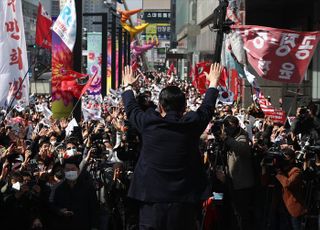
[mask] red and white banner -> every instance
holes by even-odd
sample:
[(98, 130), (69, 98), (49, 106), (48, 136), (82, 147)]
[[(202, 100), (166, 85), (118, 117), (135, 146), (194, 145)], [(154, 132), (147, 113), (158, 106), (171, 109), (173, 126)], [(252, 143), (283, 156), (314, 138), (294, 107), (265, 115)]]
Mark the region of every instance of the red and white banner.
[(28, 70), (28, 64), (26, 46), (23, 17), (22, 12), (22, 5), (20, 0), (2, 0), (0, 3), (0, 7), (1, 11), (0, 16), (0, 49), (1, 53), (0, 58), (0, 107), (4, 107), (8, 106), (7, 102), (7, 98), (10, 89), (12, 90), (11, 95), (14, 99), (13, 105), (19, 101), (19, 105), (28, 105), (29, 101), (29, 80), (28, 75), (23, 82), (23, 79)]
[(52, 21), (49, 15), (44, 9), (41, 3), (42, 2), (39, 2), (38, 9), (37, 21), (36, 28), (36, 44), (40, 47), (46, 48), (47, 49), (51, 49), (52, 43), (52, 36), (51, 31)]
[(300, 83), (303, 79), (307, 69), (320, 38), (320, 31), (312, 32), (301, 32), (258, 26), (246, 25), (244, 26), (239, 25), (231, 27), (241, 34), (244, 42), (244, 48), (247, 53), (247, 57), (249, 62), (258, 74), (265, 79), (287, 83)]
[(268, 98), (267, 100), (261, 92), (258, 100), (260, 107), (265, 115), (266, 116), (270, 117), (275, 123), (279, 123), (284, 124), (286, 119), (286, 115), (285, 111), (278, 109), (272, 106), (271, 102), (269, 102)]

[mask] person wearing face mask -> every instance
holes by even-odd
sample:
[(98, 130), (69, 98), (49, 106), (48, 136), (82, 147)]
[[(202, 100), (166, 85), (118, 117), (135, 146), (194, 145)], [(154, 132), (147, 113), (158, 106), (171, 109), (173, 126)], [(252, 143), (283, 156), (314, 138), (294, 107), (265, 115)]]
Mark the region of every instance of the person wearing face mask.
[(52, 147), (55, 147), (57, 143), (57, 137), (54, 135), (53, 134), (50, 138), (50, 143)]
[(251, 151), (247, 133), (240, 127), (238, 119), (234, 116), (227, 116), (224, 120), (223, 129), (221, 138), (224, 142), (226, 153), (226, 164), (227, 168), (226, 170), (230, 191), (231, 200), (235, 215), (236, 215), (238, 220), (235, 224), (241, 229), (252, 230), (251, 221), (250, 209), (254, 183), (254, 175)]
[(97, 198), (92, 182), (80, 173), (79, 164), (79, 160), (75, 157), (70, 157), (64, 161), (64, 170), (65, 180), (56, 188), (53, 199), (52, 206), (53, 211), (57, 214), (57, 219), (55, 229), (67, 230), (73, 229), (84, 230), (88, 230), (97, 229), (98, 223), (97, 216), (98, 218), (98, 203)]
[(75, 156), (77, 153), (77, 149), (76, 144), (70, 141), (69, 140), (66, 144), (66, 152), (64, 156), (64, 158), (67, 158)]

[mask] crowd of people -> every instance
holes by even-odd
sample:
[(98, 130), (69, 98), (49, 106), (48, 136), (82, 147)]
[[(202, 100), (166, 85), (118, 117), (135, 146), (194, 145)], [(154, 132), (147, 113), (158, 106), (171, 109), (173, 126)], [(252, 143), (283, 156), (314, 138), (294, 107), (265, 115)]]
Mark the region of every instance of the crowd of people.
[(125, 87), (112, 91), (99, 105), (102, 111), (101, 119), (81, 121), (70, 131), (68, 127), (71, 119), (54, 119), (38, 109), (41, 104), (50, 109), (52, 104), (50, 95), (31, 95), (29, 108), (4, 110), (0, 114), (0, 220), (2, 229), (99, 229), (103, 230), (116, 229), (240, 229), (244, 230), (259, 229), (281, 230), (318, 229), (320, 190), (319, 186), (320, 146), (319, 140), (320, 124), (315, 104), (299, 107), (293, 121), (282, 124), (274, 123), (270, 117), (265, 117), (256, 103), (246, 109), (235, 105), (224, 105), (216, 101), (218, 93), (216, 89), (220, 66), (215, 66), (208, 75), (210, 85), (206, 95), (200, 95), (189, 81), (170, 78), (160, 73), (143, 74), (138, 78), (133, 78), (132, 69), (125, 69)]

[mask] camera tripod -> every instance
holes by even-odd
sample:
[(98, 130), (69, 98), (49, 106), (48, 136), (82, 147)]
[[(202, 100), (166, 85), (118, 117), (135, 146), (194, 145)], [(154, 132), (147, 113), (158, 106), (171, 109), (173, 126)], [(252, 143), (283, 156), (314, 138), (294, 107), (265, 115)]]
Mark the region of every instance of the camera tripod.
[[(317, 183), (313, 178), (312, 180), (308, 181), (306, 186), (306, 190), (305, 205), (307, 209), (307, 213), (305, 215), (302, 220), (301, 229), (302, 230), (307, 230), (305, 229), (311, 230), (310, 225), (313, 220), (314, 225), (317, 225), (317, 227), (312, 229), (313, 230), (319, 230), (320, 228), (320, 191), (318, 191), (316, 187)], [(313, 214), (312, 210), (313, 211), (315, 212)]]
[[(275, 203), (280, 203), (283, 205), (281, 202), (282, 199), (281, 192), (279, 187), (277, 187), (276, 182), (274, 176), (271, 176), (271, 178), (272, 182), (268, 183), (267, 187), (265, 191), (266, 191), (263, 202), (264, 202), (263, 214), (262, 219), (263, 217), (263, 222), (262, 226), (261, 226), (263, 230), (271, 230), (273, 226), (272, 225), (273, 216), (275, 213), (276, 209), (279, 209), (279, 207), (276, 208), (272, 205)], [(275, 202), (275, 197), (278, 197), (280, 202)], [(276, 194), (277, 191), (280, 194)], [(277, 190), (278, 188), (279, 190), (279, 191)]]

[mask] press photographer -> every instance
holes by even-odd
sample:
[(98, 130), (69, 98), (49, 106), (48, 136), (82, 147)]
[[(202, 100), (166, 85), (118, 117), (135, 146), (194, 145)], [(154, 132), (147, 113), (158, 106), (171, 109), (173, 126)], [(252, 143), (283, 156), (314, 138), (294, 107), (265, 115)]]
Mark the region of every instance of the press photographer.
[(302, 173), (301, 169), (296, 166), (295, 162), (296, 158), (296, 154), (293, 150), (289, 148), (284, 148), (282, 152), (284, 156), (278, 169), (276, 176), (277, 180), (281, 183), (282, 187), (282, 195), (284, 203), (291, 217), (291, 221), (293, 230), (301, 230), (301, 217), (306, 213), (306, 209), (303, 204), (304, 200), (304, 193), (303, 188)]
[(231, 186), (231, 202), (234, 209), (236, 213), (238, 221), (233, 229), (244, 229), (248, 230), (252, 229), (250, 211), (252, 199), (252, 194), (254, 183), (254, 179), (252, 159), (251, 151), (248, 137), (247, 133), (239, 126), (239, 121), (236, 117), (232, 116), (227, 116), (224, 120), (222, 130), (221, 138), (224, 142), (227, 155), (227, 176), (230, 180)]

